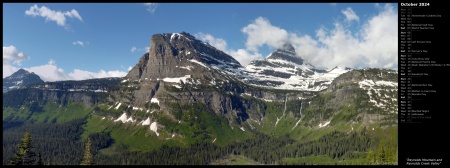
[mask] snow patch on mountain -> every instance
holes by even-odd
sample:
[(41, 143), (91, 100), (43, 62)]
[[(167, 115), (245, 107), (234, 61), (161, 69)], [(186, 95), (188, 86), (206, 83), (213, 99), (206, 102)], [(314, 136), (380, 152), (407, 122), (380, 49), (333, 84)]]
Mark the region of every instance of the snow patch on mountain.
[(240, 127), (241, 130), (244, 131), (245, 131), (244, 127)]
[(194, 59), (189, 59), (191, 60), (187, 60), (189, 61), (200, 65), (208, 69), (210, 69), (209, 66), (208, 66), (203, 63), (199, 61)]
[(157, 131), (157, 122), (153, 122), (152, 124), (151, 122), (150, 129), (151, 130), (156, 133), (157, 136), (159, 136), (159, 133)]
[(177, 37), (182, 36), (182, 35), (178, 33), (174, 33), (171, 35), (170, 42), (174, 41), (172, 40), (175, 39)]
[(121, 121), (123, 123), (127, 122), (127, 117), (126, 113), (123, 113), (118, 119), (114, 120), (114, 122)]
[(388, 107), (392, 107), (387, 104), (397, 105), (397, 99), (387, 95), (388, 94), (381, 95), (381, 92), (397, 92), (398, 88), (398, 84), (397, 82), (387, 81), (379, 80), (381, 81), (375, 81), (366, 79), (364, 80), (359, 82), (359, 88), (366, 90), (368, 95), (369, 95), (369, 102), (373, 103), (375, 106), (392, 113), (398, 113), (398, 109), (396, 107), (392, 108)]
[(157, 103), (159, 106), (159, 100), (156, 98), (152, 98), (150, 102), (153, 103)]
[(130, 118), (127, 119), (126, 122), (135, 122), (135, 119), (134, 121), (131, 115)]
[(189, 78), (191, 78), (191, 75), (185, 75), (184, 77), (172, 78), (164, 78), (163, 81), (166, 82), (176, 83), (180, 83), (180, 81), (183, 81), (183, 83), (186, 83), (186, 80)]
[(116, 105), (115, 110), (119, 110), (118, 109), (121, 105), (122, 103), (119, 102), (117, 106)]
[(193, 66), (180, 66), (177, 68), (185, 69), (191, 71), (192, 68), (193, 70)]
[(321, 128), (325, 127), (330, 124), (331, 120), (324, 123), (325, 124), (320, 123), (319, 126)]
[(142, 123), (142, 126), (146, 125), (150, 125), (151, 123), (151, 121), (149, 117)]

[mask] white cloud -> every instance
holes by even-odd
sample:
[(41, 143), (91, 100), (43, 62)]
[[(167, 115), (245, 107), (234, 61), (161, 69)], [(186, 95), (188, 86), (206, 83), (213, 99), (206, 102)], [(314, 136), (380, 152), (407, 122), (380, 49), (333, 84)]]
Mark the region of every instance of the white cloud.
[(75, 41), (71, 43), (74, 45), (86, 46), (84, 45), (86, 44), (90, 44), (88, 42), (84, 42), (77, 40), (79, 41)]
[(148, 46), (147, 46), (143, 48), (138, 48), (134, 46), (132, 47), (131, 47), (130, 51), (131, 53), (138, 52), (142, 52), (142, 51), (146, 53), (147, 52), (148, 52), (150, 47)]
[(130, 51), (133, 53), (138, 49), (136, 47), (132, 47)]
[(357, 21), (359, 21), (359, 16), (352, 10), (353, 9), (349, 7), (345, 10), (340, 11), (345, 15), (347, 21), (350, 22), (354, 20)]
[(158, 5), (157, 3), (145, 3), (143, 4), (147, 6), (147, 11), (148, 11), (153, 14), (155, 13), (153, 12), (155, 12)]
[(268, 19), (262, 17), (258, 17), (254, 22), (248, 25), (242, 29), (242, 33), (243, 31), (248, 37), (246, 43), (246, 48), (251, 51), (255, 52), (258, 51), (258, 48), (264, 45), (267, 45), (274, 48), (279, 48), (282, 44), (283, 41), (287, 40), (288, 36), (288, 32), (285, 30), (275, 26), (272, 26)]
[(42, 17), (46, 19), (46, 21), (54, 21), (60, 26), (66, 26), (66, 17), (73, 18), (75, 18), (81, 21), (83, 21), (82, 17), (79, 14), (75, 9), (73, 9), (69, 11), (64, 11), (66, 12), (52, 10), (49, 8), (45, 6), (39, 7), (36, 4), (32, 6), (31, 5), (30, 9), (25, 11), (25, 14), (31, 16), (35, 17), (38, 16)]
[(3, 65), (5, 65), (5, 63), (10, 64), (11, 61), (13, 61), (13, 63), (20, 66), (22, 61), (27, 60), (30, 58), (22, 52), (17, 50), (17, 49), (15, 46), (11, 45), (6, 47), (4, 45), (3, 48)]
[(125, 72), (117, 70), (111, 71), (107, 71), (101, 70), (97, 72), (91, 72), (83, 70), (78, 69), (74, 69), (74, 71), (68, 74), (69, 78), (72, 80), (80, 80), (96, 78), (115, 77), (122, 77), (126, 75), (128, 73), (126, 72)]
[(39, 75), (42, 80), (47, 81), (52, 81), (67, 80), (71, 79), (69, 77), (62, 68), (58, 68), (56, 65), (55, 61), (51, 59), (48, 63), (44, 65), (36, 66), (28, 68), (23, 68), (26, 70), (30, 72), (34, 72), (35, 74)]
[(72, 72), (68, 73), (65, 72), (62, 68), (58, 68), (55, 61), (51, 59), (46, 65), (37, 66), (29, 68), (23, 68), (31, 72), (33, 72), (40, 76), (44, 81), (50, 81), (71, 80), (82, 80), (95, 78), (116, 77), (122, 77), (126, 75), (128, 73), (121, 71), (117, 70), (111, 71), (107, 71), (101, 70), (97, 72), (92, 72), (78, 69), (74, 69)]
[(3, 46), (3, 78), (8, 76), (20, 69), (21, 68), (16, 67), (11, 64), (14, 64), (20, 66), (22, 62), (29, 59), (29, 57), (23, 53), (24, 52), (18, 50), (15, 46), (11, 45), (9, 46)]
[(336, 6), (338, 4), (336, 3), (330, 3), (331, 6)]
[(131, 71), (133, 67), (129, 66), (127, 70), (130, 71)]
[(216, 48), (225, 52), (226, 50), (227, 45), (226, 41), (220, 38), (216, 38), (209, 34), (205, 34), (201, 32), (198, 33), (194, 35), (194, 36), (199, 39), (203, 41), (209, 42), (208, 43)]
[[(23, 68), (29, 72), (33, 72), (41, 77), (42, 80), (46, 81), (50, 81), (73, 80), (82, 80), (95, 78), (116, 77), (122, 77), (127, 75), (127, 72), (116, 70), (111, 71), (107, 71), (101, 70), (97, 72), (92, 72), (78, 69), (74, 69), (71, 73), (66, 73), (63, 69), (58, 67), (53, 59), (50, 59), (47, 64), (43, 65), (36, 66), (28, 68)], [(5, 61), (3, 64), (3, 78), (9, 76), (13, 73), (20, 69), (9, 64), (5, 65)]]
[(396, 67), (398, 66), (398, 12), (390, 5), (388, 4), (384, 6), (382, 11), (376, 16), (368, 20), (369, 21), (365, 24), (360, 32), (363, 40), (361, 47), (361, 52), (368, 53), (364, 55), (367, 62), (366, 66), (370, 66), (381, 67), (385, 68)]
[(67, 11), (63, 14), (69, 17), (74, 17), (81, 21), (83, 21), (83, 20), (79, 14), (75, 9), (70, 10), (72, 11)]
[[(247, 35), (246, 46), (246, 50), (238, 50), (233, 54), (247, 55), (249, 50), (253, 52), (253, 58), (258, 58), (259, 47), (266, 45), (270, 47), (276, 48), (286, 40), (292, 43), (297, 52), (297, 54), (313, 65), (319, 68), (332, 68), (336, 66), (345, 66), (355, 68), (365, 68), (365, 67), (397, 69), (398, 43), (397, 16), (397, 12), (389, 3), (382, 7), (380, 12), (363, 23), (360, 29), (353, 31), (347, 26), (343, 26), (345, 23), (336, 22), (330, 30), (323, 27), (316, 30), (315, 36), (305, 35), (299, 35), (295, 33), (288, 32), (281, 28), (271, 25), (268, 19), (260, 17), (241, 30)], [(356, 16), (346, 16), (349, 20), (357, 20), (360, 18)], [(227, 51), (231, 56), (233, 52)], [(353, 11), (347, 7), (347, 11)], [(345, 15), (347, 12), (341, 12)]]
[(228, 53), (230, 55), (237, 60), (240, 64), (244, 66), (248, 65), (251, 61), (263, 59), (265, 58), (259, 53), (257, 52), (250, 52), (244, 49), (239, 49), (237, 50), (229, 50)]

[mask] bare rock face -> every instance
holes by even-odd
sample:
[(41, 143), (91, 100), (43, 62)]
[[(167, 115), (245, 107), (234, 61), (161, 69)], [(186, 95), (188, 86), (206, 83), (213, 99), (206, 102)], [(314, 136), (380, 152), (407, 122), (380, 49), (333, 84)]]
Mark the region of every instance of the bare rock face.
[(156, 34), (151, 37), (149, 52), (143, 55), (139, 61), (125, 78), (131, 81), (147, 79), (156, 80), (159, 78), (169, 78), (182, 77), (186, 75), (190, 75), (203, 72), (209, 69), (204, 66), (213, 65), (225, 65), (233, 67), (240, 67), (241, 65), (235, 59), (219, 50), (194, 38), (194, 37), (187, 33), (175, 33), (171, 34)]

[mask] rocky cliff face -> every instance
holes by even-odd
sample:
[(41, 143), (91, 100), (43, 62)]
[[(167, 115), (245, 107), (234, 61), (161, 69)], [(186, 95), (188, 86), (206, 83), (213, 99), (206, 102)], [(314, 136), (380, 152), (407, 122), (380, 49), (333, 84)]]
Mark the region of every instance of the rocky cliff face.
[[(146, 80), (151, 80), (155, 81), (159, 78), (174, 78), (183, 77), (186, 75), (194, 75), (198, 73), (211, 77), (206, 71), (210, 69), (206, 66), (222, 66), (232, 68), (237, 68), (241, 66), (235, 59), (219, 50), (194, 38), (193, 36), (187, 33), (175, 33), (171, 34), (156, 34), (151, 37), (150, 48), (149, 52), (143, 55), (137, 64), (133, 68), (125, 78), (131, 81)], [(204, 77), (200, 76), (199, 77), (204, 79)]]
[(122, 78), (104, 78), (102, 79), (93, 79), (78, 81), (69, 81), (49, 82), (30, 85), (24, 88), (16, 90), (13, 90), (7, 93), (3, 94), (3, 107), (14, 107), (18, 108), (27, 103), (32, 102), (38, 102), (42, 105), (49, 101), (64, 105), (70, 102), (76, 102), (84, 104), (90, 106), (94, 105), (98, 103), (104, 99), (109, 91), (113, 90), (118, 84)]

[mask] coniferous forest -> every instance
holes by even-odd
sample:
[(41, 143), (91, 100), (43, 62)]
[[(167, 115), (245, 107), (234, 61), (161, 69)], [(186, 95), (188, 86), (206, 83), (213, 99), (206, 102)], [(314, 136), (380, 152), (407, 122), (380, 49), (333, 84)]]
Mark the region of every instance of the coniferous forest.
[[(261, 164), (292, 164), (299, 165), (311, 163), (307, 158), (321, 160), (322, 164), (327, 164), (327, 159), (350, 160), (359, 160), (360, 162), (352, 164), (396, 164), (398, 152), (396, 146), (395, 141), (383, 138), (366, 130), (359, 132), (346, 133), (334, 131), (314, 141), (303, 142), (297, 142), (287, 135), (274, 137), (258, 133), (253, 138), (223, 146), (218, 146), (211, 143), (196, 143), (186, 147), (170, 147), (164, 144), (160, 149), (148, 152), (126, 150), (126, 146), (116, 146), (114, 154), (107, 155), (99, 153), (99, 150), (110, 146), (113, 142), (108, 133), (98, 133), (90, 134), (87, 142), (80, 140), (84, 118), (65, 123), (44, 123), (20, 126), (4, 130), (3, 141), (3, 165), (11, 164), (10, 159), (15, 157), (14, 153), (20, 152), (16, 144), (20, 144), (25, 132), (29, 131), (32, 139), (33, 152), (42, 159), (35, 158), (36, 164), (39, 159), (43, 165), (69, 165), (88, 164), (111, 165), (202, 165), (207, 164), (230, 155), (242, 155)], [(90, 161), (85, 161), (87, 156)]]

